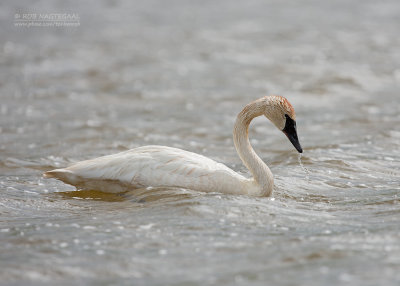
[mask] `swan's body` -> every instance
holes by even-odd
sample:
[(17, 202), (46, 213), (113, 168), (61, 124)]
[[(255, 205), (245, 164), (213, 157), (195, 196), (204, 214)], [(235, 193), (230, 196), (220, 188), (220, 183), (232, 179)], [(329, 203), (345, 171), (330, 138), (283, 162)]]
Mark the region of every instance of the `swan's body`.
[(116, 154), (79, 162), (65, 169), (58, 169), (46, 172), (43, 176), (57, 178), (80, 189), (93, 190), (116, 193), (125, 191), (131, 188), (158, 187), (178, 187), (207, 192), (219, 192), (233, 194), (244, 194), (262, 196), (267, 196), (271, 194), (273, 187), (273, 177), (269, 168), (255, 153), (248, 140), (248, 127), (253, 118), (264, 114), (280, 129), (287, 135), (298, 151), (302, 152), (297, 136), (295, 122), (295, 116), (293, 108), (285, 98), (278, 96), (268, 96), (255, 101), (247, 105), (238, 115), (233, 133), (235, 146), (242, 161), (251, 172), (255, 178), (248, 179), (222, 164), (201, 155), (175, 148), (163, 146), (144, 146)]
[[(141, 188), (150, 186), (154, 187), (171, 186), (179, 187), (201, 191), (214, 191), (226, 193), (241, 193), (246, 190), (237, 189), (241, 182), (250, 181), (224, 165), (198, 154), (175, 148), (163, 146), (145, 146), (112, 155), (97, 158), (90, 160), (79, 162), (68, 168), (51, 171), (46, 173), (46, 176), (51, 175), (76, 186), (82, 189), (94, 189), (109, 192), (120, 192), (129, 188)], [(222, 179), (225, 184), (219, 184)]]

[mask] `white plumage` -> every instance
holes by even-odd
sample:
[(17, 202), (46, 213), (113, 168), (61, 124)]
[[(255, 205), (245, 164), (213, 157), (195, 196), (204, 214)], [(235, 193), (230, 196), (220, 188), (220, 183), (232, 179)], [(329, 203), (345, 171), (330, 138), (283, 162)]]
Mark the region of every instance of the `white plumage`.
[[(285, 123), (277, 122), (275, 118), (285, 118), (284, 113), (294, 118), (294, 112), (290, 105), (285, 98), (277, 96), (270, 96), (255, 101), (246, 106), (238, 116), (234, 130), (234, 140), (236, 148), (242, 160), (252, 173), (254, 178), (248, 179), (222, 164), (214, 161), (204, 156), (180, 149), (163, 146), (145, 146), (119, 153), (79, 162), (67, 168), (48, 171), (43, 176), (47, 178), (55, 178), (84, 190), (95, 190), (114, 193), (126, 191), (133, 188), (158, 187), (178, 187), (206, 192), (219, 192), (233, 194), (268, 195), (272, 192), (273, 182), (272, 174), (269, 169), (255, 153), (251, 147), (247, 136), (249, 123), (254, 117), (264, 114), (277, 126), (285, 125)], [(272, 111), (283, 114), (265, 114)]]
[[(239, 193), (236, 189), (238, 183), (247, 179), (220, 163), (218, 163), (204, 156), (191, 152), (175, 148), (163, 146), (145, 146), (115, 154), (79, 162), (65, 169), (58, 169), (44, 173), (46, 177), (55, 177), (65, 182), (76, 186), (82, 189), (93, 189), (108, 192), (121, 192), (131, 188), (173, 186), (207, 192), (208, 191), (214, 191), (228, 193)], [(219, 184), (220, 180), (224, 180), (226, 184)]]

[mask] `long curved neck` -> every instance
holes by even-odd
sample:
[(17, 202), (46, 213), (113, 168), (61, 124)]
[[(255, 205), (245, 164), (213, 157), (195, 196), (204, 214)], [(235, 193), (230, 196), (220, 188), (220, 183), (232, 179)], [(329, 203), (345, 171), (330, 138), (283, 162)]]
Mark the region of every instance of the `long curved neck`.
[(238, 154), (245, 166), (249, 169), (253, 176), (256, 184), (258, 185), (260, 195), (264, 196), (268, 196), (272, 193), (273, 187), (273, 177), (272, 173), (266, 164), (258, 156), (253, 149), (249, 141), (248, 132), (249, 125), (254, 118), (263, 115), (267, 102), (265, 97), (248, 104), (238, 115), (235, 124), (233, 132), (234, 143)]

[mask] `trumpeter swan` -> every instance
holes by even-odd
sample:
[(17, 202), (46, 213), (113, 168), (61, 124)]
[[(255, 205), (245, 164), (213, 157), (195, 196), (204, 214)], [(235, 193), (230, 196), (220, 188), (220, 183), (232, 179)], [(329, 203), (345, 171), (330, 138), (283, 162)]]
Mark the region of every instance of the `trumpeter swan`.
[(112, 155), (105, 156), (76, 163), (69, 167), (62, 169), (57, 169), (44, 173), (45, 178), (56, 178), (68, 184), (73, 185), (82, 190), (95, 190), (114, 193), (121, 192), (134, 188), (157, 187), (178, 187), (206, 192), (220, 192), (230, 194), (245, 194), (257, 196), (269, 196), (273, 189), (273, 176), (269, 168), (257, 155), (250, 144), (248, 136), (248, 128), (253, 118), (264, 115), (280, 130), (287, 136), (298, 152), (302, 153), (296, 130), (295, 113), (293, 108), (286, 98), (279, 96), (266, 96), (250, 103), (238, 114), (233, 131), (233, 137), (236, 150), (244, 165), (249, 169), (254, 177), (250, 179), (246, 178), (224, 165), (201, 155), (175, 148), (163, 146), (145, 146)]

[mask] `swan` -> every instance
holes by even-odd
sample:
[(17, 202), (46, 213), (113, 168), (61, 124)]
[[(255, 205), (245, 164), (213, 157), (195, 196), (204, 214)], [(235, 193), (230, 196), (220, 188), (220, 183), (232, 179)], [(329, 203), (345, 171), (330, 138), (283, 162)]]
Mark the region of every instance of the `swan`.
[(293, 108), (287, 99), (281, 96), (271, 95), (253, 101), (244, 107), (237, 117), (233, 131), (234, 144), (237, 152), (244, 165), (252, 172), (253, 178), (246, 178), (224, 165), (201, 155), (172, 147), (151, 145), (137, 148), (115, 154), (78, 162), (66, 168), (48, 171), (42, 175), (46, 178), (55, 178), (82, 190), (94, 190), (112, 193), (124, 192), (129, 189), (153, 187), (174, 187), (190, 189), (205, 192), (219, 192), (229, 194), (242, 194), (254, 196), (270, 196), (273, 189), (273, 175), (269, 168), (257, 155), (250, 144), (248, 136), (248, 128), (253, 118), (263, 115), (269, 119), (274, 125), (286, 135), (298, 152), (302, 154), (302, 148), (299, 142), (296, 129), (295, 113)]

